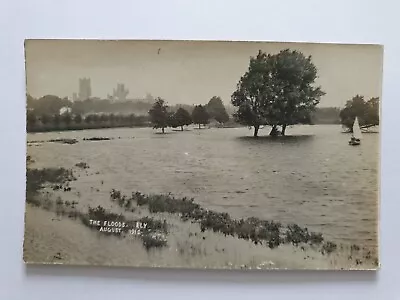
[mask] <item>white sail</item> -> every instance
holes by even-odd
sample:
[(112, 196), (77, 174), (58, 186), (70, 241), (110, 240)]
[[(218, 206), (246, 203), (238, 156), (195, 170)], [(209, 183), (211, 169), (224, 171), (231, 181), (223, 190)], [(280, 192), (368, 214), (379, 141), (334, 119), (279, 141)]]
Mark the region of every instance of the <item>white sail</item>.
[(358, 139), (361, 139), (361, 130), (359, 124), (358, 119), (356, 116), (353, 126), (353, 136)]

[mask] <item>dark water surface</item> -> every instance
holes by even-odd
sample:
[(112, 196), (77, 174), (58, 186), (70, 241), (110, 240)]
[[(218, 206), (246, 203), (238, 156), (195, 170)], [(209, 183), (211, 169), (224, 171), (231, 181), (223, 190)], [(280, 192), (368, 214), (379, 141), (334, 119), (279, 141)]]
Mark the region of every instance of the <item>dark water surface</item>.
[[(36, 161), (34, 167), (72, 167), (81, 160), (89, 164), (89, 176), (79, 178), (75, 184), (76, 190), (92, 190), (81, 202), (88, 205), (99, 204), (108, 201), (108, 192), (113, 188), (120, 189), (127, 193), (138, 190), (144, 193), (171, 193), (176, 195), (194, 197), (196, 202), (210, 209), (226, 212), (237, 218), (250, 216), (306, 226), (315, 231), (322, 232), (327, 239), (375, 247), (377, 242), (378, 189), (379, 161), (379, 134), (363, 134), (362, 146), (354, 147), (348, 145), (349, 135), (341, 133), (341, 127), (336, 125), (298, 126), (288, 129), (289, 137), (274, 139), (268, 137), (252, 138), (248, 128), (191, 130), (182, 132), (168, 131), (166, 135), (156, 134), (149, 128), (133, 129), (129, 128), (28, 134), (28, 141), (62, 138), (75, 138), (79, 140), (78, 144), (69, 145), (56, 143), (30, 144), (28, 152)], [(115, 138), (109, 141), (83, 141), (82, 139), (97, 136)], [(259, 133), (268, 135), (268, 129), (263, 129)]]

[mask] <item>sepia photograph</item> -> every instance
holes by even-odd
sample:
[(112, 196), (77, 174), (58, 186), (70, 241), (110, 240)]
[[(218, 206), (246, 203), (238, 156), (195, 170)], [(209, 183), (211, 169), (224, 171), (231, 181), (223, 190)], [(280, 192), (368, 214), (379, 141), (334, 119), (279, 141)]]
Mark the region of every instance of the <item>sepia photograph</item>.
[(382, 99), (383, 46), (374, 44), (352, 44), (232, 41), (108, 40), (32, 40), (25, 40), (26, 102), (26, 192), (23, 258), (27, 264), (49, 264), (207, 269), (226, 269), (379, 270), (380, 142), (380, 108)]

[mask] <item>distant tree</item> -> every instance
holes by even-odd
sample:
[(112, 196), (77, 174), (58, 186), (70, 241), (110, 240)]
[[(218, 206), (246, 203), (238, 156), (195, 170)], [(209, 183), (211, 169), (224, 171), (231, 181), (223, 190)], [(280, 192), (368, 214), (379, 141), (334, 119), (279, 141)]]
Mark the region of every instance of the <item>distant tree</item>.
[(37, 121), (37, 117), (36, 116), (32, 111), (28, 111), (27, 114), (27, 129), (29, 129), (29, 130), (33, 128)]
[(366, 104), (365, 123), (363, 127), (365, 128), (379, 125), (379, 97), (374, 97), (369, 100), (368, 100)]
[(182, 108), (189, 112), (190, 116), (193, 111), (194, 107), (194, 105), (182, 104), (175, 104), (177, 105), (170, 106), (169, 105), (168, 110), (172, 112), (176, 112), (179, 108)]
[(81, 124), (82, 122), (82, 116), (80, 114), (76, 114), (78, 115), (75, 115), (74, 120), (75, 123), (77, 124)]
[(325, 94), (320, 88), (313, 86), (317, 77), (317, 69), (311, 60), (311, 56), (306, 57), (299, 51), (286, 49), (281, 51), (277, 54), (271, 55), (259, 51), (257, 57), (251, 57), (248, 71), (241, 77), (236, 90), (232, 95), (231, 103), (238, 108), (235, 116), (236, 120), (241, 124), (254, 127), (254, 136), (257, 137), (260, 126), (269, 124), (272, 128), (270, 134), (275, 136), (278, 132), (278, 126), (281, 126), (281, 134), (285, 136), (286, 126), (302, 123), (311, 123), (311, 114), (316, 106), (319, 102), (321, 96)]
[(108, 122), (109, 118), (110, 117), (106, 114), (102, 114), (100, 117), (99, 121), (100, 119), (100, 123), (101, 121), (103, 123)]
[(229, 116), (224, 105), (223, 104), (222, 99), (219, 97), (215, 96), (211, 98), (206, 107), (208, 114), (209, 112), (210, 118), (214, 118), (217, 122), (222, 123), (229, 121)]
[(170, 127), (176, 127), (180, 126), (181, 127), (181, 131), (183, 131), (183, 126), (187, 126), (191, 124), (192, 123), (192, 119), (191, 116), (188, 111), (183, 108), (180, 107), (175, 113), (173, 116), (173, 121), (174, 119), (173, 126)]
[(42, 114), (40, 120), (43, 125), (44, 125), (48, 124), (51, 120), (51, 118), (46, 114)]
[(58, 114), (54, 114), (53, 117), (52, 121), (56, 128), (57, 127), (58, 127), (60, 123), (61, 119), (60, 115)]
[(364, 97), (360, 95), (355, 95), (352, 99), (347, 101), (345, 106), (340, 112), (340, 117), (342, 126), (352, 133), (353, 128), (353, 124), (356, 117), (358, 117), (361, 128), (368, 128), (374, 126), (379, 125), (379, 98), (375, 97), (370, 99), (369, 101), (365, 101)]
[(33, 99), (33, 98), (29, 96), (27, 100), (27, 105), (29, 109), (33, 109), (34, 112), (38, 115), (46, 114), (50, 115), (59, 114), (61, 108), (64, 107), (69, 107), (73, 104), (66, 98), (62, 99), (58, 96), (52, 95), (46, 95), (38, 99)]
[(128, 117), (128, 122), (130, 126), (136, 125), (135, 124), (136, 118), (135, 114), (132, 113), (132, 115), (131, 113)]
[(171, 112), (167, 112), (167, 127), (177, 128), (179, 125), (177, 124), (177, 120), (175, 118), (175, 113)]
[(31, 94), (26, 94), (27, 100), (27, 108), (28, 108), (32, 109), (34, 106), (34, 101), (37, 100), (30, 95)]
[(161, 128), (163, 133), (164, 133), (164, 129), (168, 126), (168, 121), (169, 121), (167, 109), (168, 107), (163, 99), (158, 97), (152, 107), (149, 111), (149, 115), (154, 129), (156, 129)]
[(92, 123), (93, 120), (92, 115), (88, 115), (86, 116), (84, 121), (86, 121), (84, 122), (88, 124)]
[(115, 121), (118, 125), (119, 124), (123, 122), (123, 116), (121, 114), (117, 114), (115, 117)]
[(62, 114), (62, 119), (64, 123), (68, 126), (69, 126), (72, 121), (72, 117), (71, 114), (67, 113), (66, 112), (63, 116)]
[(205, 125), (209, 123), (209, 120), (210, 116), (207, 111), (205, 107), (206, 106), (198, 105), (193, 109), (192, 116), (192, 120), (194, 124), (198, 124), (199, 126), (199, 130), (201, 127), (201, 125)]
[(92, 116), (92, 120), (94, 124), (95, 124), (99, 123), (100, 119), (100, 118), (98, 114), (93, 114)]
[(112, 125), (114, 123), (116, 119), (114, 114), (113, 113), (109, 115), (109, 119)]

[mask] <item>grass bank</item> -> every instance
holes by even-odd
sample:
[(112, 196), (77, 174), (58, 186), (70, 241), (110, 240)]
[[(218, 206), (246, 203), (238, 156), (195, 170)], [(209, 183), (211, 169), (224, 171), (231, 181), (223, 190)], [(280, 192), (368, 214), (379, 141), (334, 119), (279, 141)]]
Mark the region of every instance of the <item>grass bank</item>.
[[(133, 192), (130, 197), (122, 194), (120, 191), (113, 189), (110, 194), (110, 200), (116, 203), (127, 211), (131, 210), (134, 204), (140, 207), (147, 207), (150, 213), (168, 213), (178, 215), (183, 222), (198, 223), (203, 233), (207, 230), (220, 233), (226, 236), (230, 236), (245, 240), (250, 241), (256, 245), (264, 245), (272, 249), (274, 249), (282, 245), (292, 245), (299, 248), (304, 251), (307, 245), (318, 251), (323, 255), (329, 255), (335, 252), (342, 253), (346, 246), (325, 239), (321, 233), (313, 232), (306, 228), (293, 223), (284, 225), (279, 222), (252, 217), (239, 219), (233, 219), (229, 214), (206, 209), (195, 203), (193, 198), (177, 198), (170, 194), (148, 195), (137, 192)], [(372, 252), (358, 245), (354, 244), (350, 246), (350, 255), (346, 258), (350, 261), (354, 260), (352, 256), (363, 257), (355, 259), (356, 265), (360, 265), (366, 262), (372, 262), (375, 267), (379, 265), (378, 257), (373, 257)]]
[[(53, 212), (58, 216), (65, 217), (76, 220), (80, 220), (82, 224), (91, 229), (100, 232), (105, 235), (114, 235), (122, 237), (132, 234), (130, 230), (138, 226), (136, 224), (145, 224), (145, 227), (134, 233), (140, 238), (145, 249), (160, 248), (167, 246), (168, 225), (165, 220), (161, 221), (150, 217), (143, 217), (137, 220), (127, 219), (124, 215), (111, 212), (100, 206), (94, 208), (89, 206), (87, 212), (81, 212), (76, 209), (77, 201), (63, 201), (61, 197), (52, 200), (48, 192), (43, 195), (39, 195), (41, 189), (48, 185), (54, 190), (62, 190), (66, 192), (71, 191), (69, 184), (70, 181), (76, 180), (71, 169), (59, 168), (51, 168), (37, 169), (27, 168), (26, 179), (26, 202), (31, 205)], [(123, 223), (124, 227), (116, 231), (114, 226), (108, 228), (108, 230), (100, 231), (100, 227), (93, 224), (91, 220), (100, 221), (101, 225), (105, 222)], [(75, 164), (79, 168), (88, 168), (87, 164), (82, 162)], [(26, 161), (31, 162), (30, 156)]]
[(282, 244), (290, 243), (298, 247), (301, 243), (312, 245), (321, 245), (321, 253), (330, 253), (337, 249), (337, 244), (329, 241), (325, 241), (321, 233), (310, 232), (307, 228), (303, 228), (296, 224), (289, 224), (285, 226), (279, 222), (273, 221), (263, 220), (253, 217), (242, 219), (232, 219), (228, 213), (218, 212), (202, 208), (199, 204), (195, 203), (193, 198), (177, 198), (169, 194), (165, 195), (146, 195), (139, 192), (135, 192), (129, 197), (114, 189), (110, 194), (110, 199), (126, 210), (130, 210), (134, 202), (138, 206), (146, 206), (151, 213), (165, 213), (178, 214), (183, 221), (191, 221), (199, 224), (202, 232), (209, 230), (227, 235), (234, 236), (240, 239), (249, 240), (256, 244), (264, 244), (272, 249), (277, 247)]

